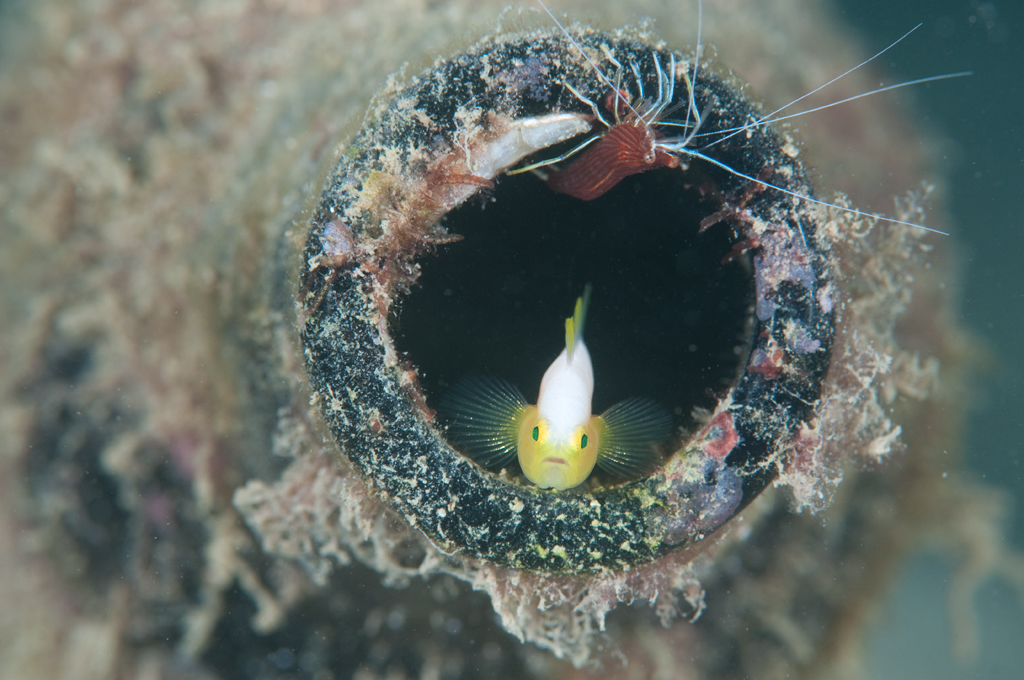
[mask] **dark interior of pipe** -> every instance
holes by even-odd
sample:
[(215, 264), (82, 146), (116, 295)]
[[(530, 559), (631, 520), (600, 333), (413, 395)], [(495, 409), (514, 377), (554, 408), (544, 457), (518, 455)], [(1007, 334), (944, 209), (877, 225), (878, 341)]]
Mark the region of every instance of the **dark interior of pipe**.
[(593, 361), (595, 380), (593, 411), (597, 414), (622, 399), (637, 395), (656, 399), (675, 413), (676, 425), (691, 428), (693, 407), (711, 408), (737, 376), (749, 353), (753, 288), (751, 263), (747, 255), (723, 264), (737, 239), (733, 227), (722, 222), (699, 234), (700, 220), (722, 207), (707, 181), (677, 170), (661, 169), (629, 177), (603, 196), (587, 203), (549, 190), (539, 178), (529, 173), (499, 178), (496, 187), (445, 216), (446, 229), (465, 238), (420, 258), (423, 273), (391, 324), (397, 347), (418, 370), (429, 404), (434, 408), (446, 389), (460, 379), (475, 375), (494, 375), (511, 381), (534, 404), (542, 375), (565, 345), (565, 321), (588, 282), (594, 287), (584, 336)]

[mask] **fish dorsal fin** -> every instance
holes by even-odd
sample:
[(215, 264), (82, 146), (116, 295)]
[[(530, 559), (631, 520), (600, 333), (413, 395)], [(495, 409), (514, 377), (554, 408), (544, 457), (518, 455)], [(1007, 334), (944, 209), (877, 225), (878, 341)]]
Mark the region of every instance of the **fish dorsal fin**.
[(577, 299), (573, 316), (566, 319), (565, 325), (566, 329), (565, 336), (567, 356), (569, 361), (571, 362), (573, 355), (574, 348), (578, 340), (582, 341), (587, 310), (589, 305), (592, 286), (587, 284), (582, 295)]

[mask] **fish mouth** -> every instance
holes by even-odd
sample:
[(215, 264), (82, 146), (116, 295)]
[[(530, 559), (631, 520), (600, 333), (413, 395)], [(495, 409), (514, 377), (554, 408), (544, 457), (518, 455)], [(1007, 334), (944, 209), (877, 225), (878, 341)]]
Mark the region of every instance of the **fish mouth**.
[(543, 460), (544, 463), (552, 463), (562, 465), (568, 465), (568, 462), (564, 458), (556, 457), (548, 457)]

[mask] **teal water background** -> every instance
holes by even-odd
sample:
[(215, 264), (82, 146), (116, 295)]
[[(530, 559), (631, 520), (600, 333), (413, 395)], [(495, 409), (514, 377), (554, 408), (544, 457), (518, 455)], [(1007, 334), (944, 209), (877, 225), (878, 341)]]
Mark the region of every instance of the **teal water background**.
[[(964, 406), (970, 410), (968, 465), (984, 482), (1009, 491), (1014, 503), (1009, 535), (1016, 549), (1024, 551), (1024, 265), (1024, 125), (1021, 121), (1024, 108), (1024, 3), (960, 0), (838, 0), (840, 16), (860, 34), (867, 51), (876, 52), (919, 22), (924, 26), (880, 60), (888, 73), (887, 82), (972, 69), (972, 77), (912, 88), (906, 95), (927, 127), (950, 141), (941, 174), (949, 178), (948, 195), (957, 239), (963, 256), (962, 321), (990, 344), (994, 360), (979, 384), (975, 402)], [(1024, 677), (1024, 605), (1008, 584), (992, 579), (976, 595), (979, 652), (972, 664), (953, 661), (945, 593), (955, 562), (947, 555), (923, 554), (906, 566), (871, 638), (871, 678), (988, 679)]]

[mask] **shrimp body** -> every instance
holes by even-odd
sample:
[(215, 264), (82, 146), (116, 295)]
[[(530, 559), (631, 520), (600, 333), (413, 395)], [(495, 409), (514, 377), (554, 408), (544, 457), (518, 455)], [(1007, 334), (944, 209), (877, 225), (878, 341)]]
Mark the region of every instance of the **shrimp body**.
[(585, 151), (567, 167), (553, 172), (547, 181), (548, 188), (584, 201), (596, 199), (611, 189), (626, 177), (659, 167), (677, 168), (680, 164), (679, 159), (656, 145), (657, 137), (651, 126), (641, 119), (634, 121), (621, 122), (610, 127), (595, 144)]
[[(654, 57), (657, 97), (650, 98), (645, 96), (641, 75), (635, 64), (630, 64), (636, 77), (637, 98), (631, 101), (629, 92), (619, 87), (619, 79), (604, 99), (604, 107), (611, 115), (606, 119), (595, 103), (570, 85), (565, 85), (579, 100), (589, 105), (597, 121), (605, 129), (565, 156), (528, 166), (519, 171), (552, 164), (569, 156), (589, 145), (588, 149), (565, 168), (554, 170), (546, 180), (548, 187), (554, 191), (587, 201), (600, 197), (627, 177), (660, 167), (676, 168), (681, 166), (679, 154), (674, 147), (663, 146), (664, 137), (655, 127), (663, 122), (663, 116), (677, 107), (671, 107), (676, 87), (675, 75), (676, 65), (674, 55), (669, 55), (668, 67), (664, 69), (658, 58)], [(700, 114), (693, 109), (692, 89), (689, 93), (691, 113), (683, 127), (687, 128), (687, 143), (700, 128)]]

